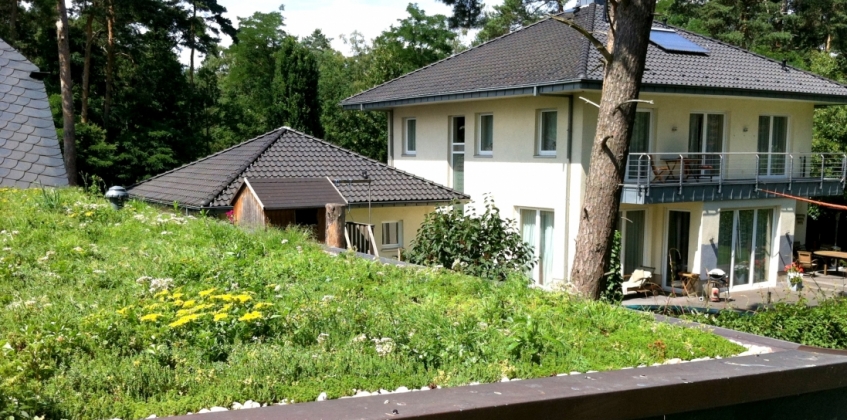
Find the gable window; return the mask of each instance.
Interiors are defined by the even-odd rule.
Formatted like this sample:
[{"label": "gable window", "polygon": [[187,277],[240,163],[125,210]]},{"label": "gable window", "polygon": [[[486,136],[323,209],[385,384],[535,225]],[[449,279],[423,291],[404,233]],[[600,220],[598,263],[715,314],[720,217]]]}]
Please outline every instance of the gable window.
[{"label": "gable window", "polygon": [[538,146],[537,153],[540,156],[556,156],[557,125],[557,111],[553,110],[543,110],[539,112],[538,121],[538,126],[537,130],[538,134],[537,145]]},{"label": "gable window", "polygon": [[652,110],[637,110],[630,143],[629,156],[629,163],[627,173],[628,178],[634,180],[647,177],[650,173],[649,160],[642,154],[649,153],[650,139],[652,131]]},{"label": "gable window", "polygon": [[787,144],[788,118],[784,116],[759,116],[758,140],[759,164],[759,175],[770,176],[782,176],[786,174],[786,158]]},{"label": "gable window", "polygon": [[478,155],[489,156],[493,154],[493,114],[480,114],[478,117],[477,126],[478,128],[477,133]]},{"label": "gable window", "polygon": [[412,118],[407,118],[405,121],[405,130],[404,137],[405,141],[404,148],[404,154],[409,155],[416,155],[416,119]]},{"label": "gable window", "polygon": [[392,248],[401,247],[402,243],[402,221],[390,221],[382,223],[382,246],[386,248]]}]

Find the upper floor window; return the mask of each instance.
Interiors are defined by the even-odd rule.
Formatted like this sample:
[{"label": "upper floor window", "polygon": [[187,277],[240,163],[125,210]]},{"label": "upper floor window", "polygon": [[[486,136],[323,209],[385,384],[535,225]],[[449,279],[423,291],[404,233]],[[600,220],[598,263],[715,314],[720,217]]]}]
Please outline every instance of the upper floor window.
[{"label": "upper floor window", "polygon": [[493,155],[493,114],[479,114],[478,119],[477,142],[479,155]]},{"label": "upper floor window", "polygon": [[537,154],[541,156],[556,156],[557,120],[558,113],[554,110],[543,110],[539,112],[538,121],[538,126],[537,130],[538,134],[537,145]]},{"label": "upper floor window", "polygon": [[647,176],[650,170],[648,162],[650,162],[644,154],[649,152],[652,129],[651,125],[652,121],[652,111],[648,109],[644,110],[637,110],[631,137],[629,151],[629,162],[626,176],[629,179],[638,179]]},{"label": "upper floor window", "polygon": [[703,153],[719,153],[723,151],[724,135],[724,114],[691,113],[690,115],[689,128],[689,148],[688,152],[692,154]]},{"label": "upper floor window", "polygon": [[404,145],[404,154],[411,155],[416,155],[416,119],[412,118],[408,118],[405,120]]}]

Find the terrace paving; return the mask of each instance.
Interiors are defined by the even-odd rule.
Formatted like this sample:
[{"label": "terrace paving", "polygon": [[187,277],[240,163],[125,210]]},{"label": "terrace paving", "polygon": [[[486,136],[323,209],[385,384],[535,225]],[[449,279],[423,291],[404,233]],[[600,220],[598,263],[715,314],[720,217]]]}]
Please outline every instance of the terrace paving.
[{"label": "terrace paving", "polygon": [[822,299],[839,296],[847,296],[847,272],[842,271],[834,275],[831,271],[827,276],[819,272],[813,277],[807,275],[803,277],[804,287],[802,291],[793,291],[788,288],[783,279],[774,287],[763,288],[754,290],[731,292],[728,301],[725,292],[721,294],[721,301],[712,303],[708,298],[702,300],[697,296],[688,296],[684,294],[660,294],[654,295],[641,293],[637,294],[632,294],[624,298],[622,305],[628,306],[637,305],[677,306],[696,308],[704,308],[721,310],[728,308],[746,310],[756,310],[778,302],[794,303],[803,298],[810,305],[815,305]]}]

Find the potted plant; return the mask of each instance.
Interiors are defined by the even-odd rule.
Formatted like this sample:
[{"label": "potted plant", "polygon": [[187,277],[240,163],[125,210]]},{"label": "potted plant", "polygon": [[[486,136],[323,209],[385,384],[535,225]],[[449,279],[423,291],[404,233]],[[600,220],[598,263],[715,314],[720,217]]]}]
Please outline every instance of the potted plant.
[{"label": "potted plant", "polygon": [[803,286],[802,278],[803,274],[803,269],[800,265],[795,262],[791,264],[786,266],[785,269],[787,276],[788,285],[792,291],[797,291],[802,290]]}]

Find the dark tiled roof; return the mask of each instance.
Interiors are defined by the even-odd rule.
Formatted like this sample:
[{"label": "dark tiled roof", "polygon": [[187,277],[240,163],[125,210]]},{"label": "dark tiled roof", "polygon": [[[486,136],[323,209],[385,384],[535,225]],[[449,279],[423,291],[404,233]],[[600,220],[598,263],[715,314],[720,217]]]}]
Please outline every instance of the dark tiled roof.
[{"label": "dark tiled roof", "polygon": [[[545,19],[534,24],[410,73],[344,100],[342,104],[346,107],[414,99],[424,100],[451,95],[578,82],[601,82],[603,77],[599,54],[577,31],[551,19]],[[710,50],[708,55],[667,52],[653,44],[649,44],[643,83],[643,91],[661,91],[668,88],[683,87],[712,89],[728,95],[749,92],[775,97],[790,95],[843,102],[847,101],[847,87],[822,77],[794,68],[734,46],[673,27],[682,36]],[[608,27],[601,8],[592,4],[575,12],[574,20],[604,42]],[[655,21],[654,27],[670,27]]]},{"label": "dark tiled roof", "polygon": [[63,186],[68,184],[67,176],[57,138],[52,116],[43,82],[32,78],[31,74],[40,70],[8,44],[0,38],[0,187],[14,187],[27,188],[34,185]]},{"label": "dark tiled roof", "polygon": [[263,179],[245,179],[245,185],[249,184],[259,199],[265,210],[308,208],[323,207],[327,204],[332,203],[348,204],[328,178],[265,178]]},{"label": "dark tiled roof", "polygon": [[[130,196],[166,204],[176,202],[189,207],[228,207],[245,178],[252,180],[283,178],[311,178],[328,177],[334,180],[342,180],[337,187],[342,196],[351,204],[367,203],[369,197],[375,203],[446,202],[455,199],[466,199],[470,197],[443,186],[388,166],[350,151],[288,128],[283,127],[223,151],[139,183],[129,189]],[[347,184],[343,180],[361,179],[364,171],[373,181],[369,189],[367,184]]]}]

